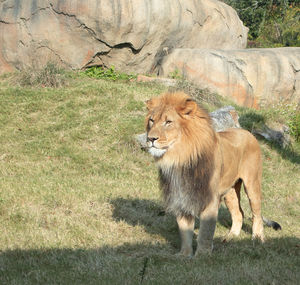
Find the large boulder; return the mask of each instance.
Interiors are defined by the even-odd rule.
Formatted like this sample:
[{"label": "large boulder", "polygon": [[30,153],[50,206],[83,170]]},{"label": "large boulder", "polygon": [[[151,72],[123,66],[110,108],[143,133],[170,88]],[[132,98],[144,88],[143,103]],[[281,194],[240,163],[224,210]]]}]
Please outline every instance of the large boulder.
[{"label": "large boulder", "polygon": [[57,62],[66,67],[77,69],[90,65],[114,66],[118,69],[128,72],[143,73],[151,71],[161,60],[162,56],[169,53],[173,48],[212,48],[229,49],[244,48],[246,45],[248,29],[243,26],[235,11],[224,3],[213,0],[147,0],[143,1],[139,0],[91,0],[87,1],[81,0],[0,0],[0,72],[8,71],[15,68],[21,69],[27,66],[43,65],[48,61]]},{"label": "large boulder", "polygon": [[160,75],[165,76],[175,71],[182,74],[188,81],[192,81],[201,87],[206,88],[223,96],[230,98],[240,105],[256,108],[268,104],[283,102],[299,102],[300,96],[300,48],[274,48],[272,49],[252,49],[230,50],[184,49],[176,49],[170,54],[164,58],[159,70]]}]

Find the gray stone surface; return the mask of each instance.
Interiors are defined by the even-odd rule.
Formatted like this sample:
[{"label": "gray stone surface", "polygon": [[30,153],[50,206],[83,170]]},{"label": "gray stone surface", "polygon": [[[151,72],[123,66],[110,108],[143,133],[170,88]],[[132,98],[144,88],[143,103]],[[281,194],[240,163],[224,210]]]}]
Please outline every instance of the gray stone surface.
[{"label": "gray stone surface", "polygon": [[28,0],[24,1],[14,0],[1,0],[0,5],[0,73],[29,66],[45,65],[47,61],[57,62],[66,67],[76,69],[95,64],[107,66],[113,65],[124,72],[144,73],[153,71],[164,55],[168,54],[175,48],[212,48],[229,49],[244,48],[246,45],[248,29],[244,26],[233,9],[222,2],[211,0],[117,0]]},{"label": "gray stone surface", "polygon": [[239,119],[238,113],[236,111],[234,107],[230,106],[227,106],[212,112],[210,114],[215,131],[220,132],[218,131],[223,131],[229,128],[240,128]]},{"label": "gray stone surface", "polygon": [[283,125],[279,127],[273,128],[271,128],[265,125],[262,129],[257,129],[253,130],[253,133],[262,137],[268,141],[277,143],[279,145],[283,148],[288,148],[291,144],[291,138],[289,133],[289,129],[287,126]]}]

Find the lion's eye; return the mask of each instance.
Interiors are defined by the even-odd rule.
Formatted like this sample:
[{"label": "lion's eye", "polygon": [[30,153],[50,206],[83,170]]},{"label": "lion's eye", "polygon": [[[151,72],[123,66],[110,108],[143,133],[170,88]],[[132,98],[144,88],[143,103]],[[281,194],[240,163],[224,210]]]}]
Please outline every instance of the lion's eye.
[{"label": "lion's eye", "polygon": [[165,125],[169,125],[173,122],[171,120],[167,120],[165,123]]},{"label": "lion's eye", "polygon": [[154,122],[154,121],[151,117],[149,120],[149,126],[152,126]]}]

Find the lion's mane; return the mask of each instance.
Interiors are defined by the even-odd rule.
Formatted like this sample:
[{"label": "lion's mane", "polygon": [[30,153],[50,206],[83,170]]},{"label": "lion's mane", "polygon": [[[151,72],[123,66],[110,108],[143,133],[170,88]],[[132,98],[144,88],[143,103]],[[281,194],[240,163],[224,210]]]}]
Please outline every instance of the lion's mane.
[{"label": "lion's mane", "polygon": [[[168,157],[168,163],[159,163],[159,172],[160,184],[163,191],[163,195],[167,210],[177,215],[190,215],[197,216],[201,211],[210,201],[212,197],[211,192],[211,182],[215,167],[214,162],[214,154],[217,138],[212,126],[211,120],[207,111],[195,104],[194,105],[193,116],[180,116],[181,135],[180,142],[172,152],[172,155]],[[166,93],[161,99],[160,103],[163,110],[167,110],[168,105],[170,105],[180,112],[186,105],[186,101],[191,99],[184,93]]]}]

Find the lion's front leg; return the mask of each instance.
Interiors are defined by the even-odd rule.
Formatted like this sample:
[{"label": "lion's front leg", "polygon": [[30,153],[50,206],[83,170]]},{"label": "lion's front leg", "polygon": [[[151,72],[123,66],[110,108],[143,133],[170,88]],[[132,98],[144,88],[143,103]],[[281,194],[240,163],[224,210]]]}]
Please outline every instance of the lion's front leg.
[{"label": "lion's front leg", "polygon": [[188,256],[192,256],[193,254],[193,250],[192,245],[194,230],[195,219],[193,216],[189,215],[184,216],[180,215],[181,216],[177,216],[177,221],[179,229],[179,231],[181,239],[181,249],[179,254],[181,255]]},{"label": "lion's front leg", "polygon": [[197,249],[195,255],[206,254],[211,252],[213,248],[213,238],[215,230],[218,212],[218,207],[219,203],[217,202],[213,202],[205,208],[200,214],[200,224],[199,233],[197,241]]}]

